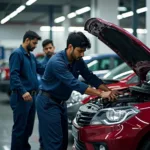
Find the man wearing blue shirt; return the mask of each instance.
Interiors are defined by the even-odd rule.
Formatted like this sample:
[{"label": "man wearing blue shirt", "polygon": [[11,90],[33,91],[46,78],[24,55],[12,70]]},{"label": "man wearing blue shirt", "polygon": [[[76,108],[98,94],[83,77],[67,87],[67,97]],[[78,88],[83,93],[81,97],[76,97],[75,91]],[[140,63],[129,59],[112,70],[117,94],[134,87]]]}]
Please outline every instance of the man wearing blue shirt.
[{"label": "man wearing blue shirt", "polygon": [[28,142],[30,136],[31,136],[33,129],[35,114],[35,101],[36,95],[39,85],[38,86],[37,73],[38,73],[42,75],[43,74],[45,69],[41,64],[37,62],[35,57],[34,56],[31,52],[35,49],[38,42],[41,38],[39,35],[32,31],[27,31],[24,36],[23,38],[23,42],[21,46],[13,51],[9,59],[10,73],[10,85],[11,91],[10,104],[13,111],[13,115],[14,123],[12,131],[12,133],[11,150],[30,150],[31,148],[29,143]]},{"label": "man wearing blue shirt", "polygon": [[46,65],[48,61],[52,56],[53,55],[54,55],[55,46],[53,45],[53,41],[49,39],[47,39],[43,41],[42,44],[43,50],[45,54],[45,56],[41,63],[44,65]]},{"label": "man wearing blue shirt", "polygon": [[[41,82],[40,91],[37,97],[36,104],[40,127],[40,131],[42,138],[43,142],[44,150],[67,150],[68,140],[68,130],[67,111],[66,102],[74,89],[82,94],[86,93],[84,94],[99,96],[104,98],[115,99],[117,94],[106,87],[100,79],[95,76],[87,67],[82,58],[86,49],[91,47],[90,43],[86,36],[81,32],[72,32],[68,37],[67,42],[66,49],[54,55],[48,62]],[[86,84],[81,82],[77,79],[80,73],[86,81],[97,89],[91,88]],[[106,92],[100,92],[98,89],[99,88]]]},{"label": "man wearing blue shirt", "polygon": [[[42,65],[46,66],[47,63],[52,56],[53,55],[54,55],[55,46],[54,45],[52,40],[48,39],[47,39],[43,41],[42,44],[43,50],[45,54],[45,56],[42,61],[41,60]],[[39,139],[40,145],[40,146],[39,150],[43,150],[43,147],[41,135]],[[40,131],[39,134],[40,136]]]}]

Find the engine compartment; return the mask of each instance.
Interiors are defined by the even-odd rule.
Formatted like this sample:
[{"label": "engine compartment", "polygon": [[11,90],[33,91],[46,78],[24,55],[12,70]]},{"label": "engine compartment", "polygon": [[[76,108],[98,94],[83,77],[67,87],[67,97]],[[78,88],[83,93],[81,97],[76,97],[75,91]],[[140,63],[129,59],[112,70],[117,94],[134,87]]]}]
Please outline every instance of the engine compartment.
[{"label": "engine compartment", "polygon": [[[111,102],[113,101],[108,101],[108,99],[98,98],[92,99],[89,103],[84,105],[80,107],[76,115],[76,123],[80,126],[85,126],[89,125],[91,120],[96,113],[100,110],[106,108],[120,107],[127,106],[132,106],[139,103],[142,103],[150,101],[150,84],[144,83],[142,86],[139,86],[131,87],[128,89],[122,91],[123,93],[123,94],[118,96],[116,101]],[[146,86],[144,85],[146,84]]]}]

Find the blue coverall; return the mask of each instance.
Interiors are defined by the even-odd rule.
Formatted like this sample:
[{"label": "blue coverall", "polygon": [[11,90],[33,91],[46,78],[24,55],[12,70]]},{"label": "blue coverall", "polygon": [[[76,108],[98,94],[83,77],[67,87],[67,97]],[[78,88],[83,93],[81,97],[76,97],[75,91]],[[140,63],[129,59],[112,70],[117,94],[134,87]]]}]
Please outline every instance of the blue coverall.
[{"label": "blue coverall", "polygon": [[[41,64],[36,61],[36,59],[33,54],[28,55],[28,54],[22,46],[20,46],[20,47],[14,50],[11,55],[9,59],[10,75],[10,87],[12,92],[10,98],[10,104],[13,111],[13,117],[14,123],[12,131],[12,133],[11,150],[31,150],[30,145],[28,142],[28,140],[32,133],[33,129],[35,114],[35,105],[36,93],[38,89],[39,85],[38,86],[37,73],[38,73],[42,75],[43,74],[45,69]],[[32,97],[32,101],[24,101],[23,97],[21,96],[27,92],[31,92],[30,93]]]},{"label": "blue coverall", "polygon": [[[47,64],[47,63],[51,57],[45,56],[41,62],[40,63],[44,66],[48,65]],[[43,148],[42,139],[39,133],[39,137],[40,147]],[[42,76],[40,76],[39,79],[39,84],[40,86]],[[39,132],[40,134],[40,131]]]},{"label": "blue coverall", "polygon": [[[88,66],[84,63],[83,59],[75,61],[71,64],[70,65],[66,54],[66,50],[62,50],[64,51],[59,52],[52,57],[48,62],[43,76],[42,78],[40,87],[41,91],[38,95],[37,98],[36,102],[38,118],[39,118],[40,130],[44,147],[44,150],[67,150],[68,140],[68,128],[67,107],[65,101],[69,98],[73,90],[75,90],[81,93],[83,95],[88,87],[89,86],[84,83],[80,82],[77,78],[78,78],[79,74],[83,76],[85,80],[89,82],[92,85],[97,88],[102,84],[102,81],[95,76],[87,67]],[[50,96],[43,94],[43,92],[47,92]],[[64,102],[60,104],[59,105],[60,102]]]}]

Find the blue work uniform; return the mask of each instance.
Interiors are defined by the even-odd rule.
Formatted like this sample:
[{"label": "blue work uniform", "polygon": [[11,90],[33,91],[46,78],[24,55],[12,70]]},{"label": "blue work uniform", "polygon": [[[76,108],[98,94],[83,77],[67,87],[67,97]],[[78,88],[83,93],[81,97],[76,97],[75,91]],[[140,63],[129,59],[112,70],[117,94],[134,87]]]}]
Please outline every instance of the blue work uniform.
[{"label": "blue work uniform", "polygon": [[81,93],[83,95],[88,87],[88,85],[82,82],[77,79],[79,75],[82,75],[84,79],[90,83],[93,86],[97,88],[102,84],[102,81],[90,71],[89,70],[83,60],[84,59],[77,60],[70,64],[67,57],[66,50],[64,50],[56,54],[48,61],[44,74],[42,78],[40,87],[40,91],[37,97],[36,104],[40,127],[40,132],[42,137],[44,148],[44,150],[67,150],[68,140],[68,128],[67,107],[65,101],[69,98],[73,90],[75,90]]},{"label": "blue work uniform", "polygon": [[41,62],[42,65],[46,65],[48,61],[51,57],[45,56]]},{"label": "blue work uniform", "polygon": [[[41,62],[42,65],[46,67],[47,63],[51,57],[45,56]],[[43,148],[43,145],[42,142],[43,144],[42,139],[39,133],[39,137],[40,147]],[[41,78],[43,77],[38,75],[39,86],[41,83]],[[40,134],[40,131],[39,132]]]},{"label": "blue work uniform", "polygon": [[[42,75],[44,72],[45,68],[39,63],[37,61],[33,54],[28,55],[28,54],[22,46],[20,46],[20,47],[14,50],[11,55],[9,59],[10,73],[10,87],[11,89],[10,104],[13,111],[13,117],[14,123],[12,131],[12,133],[11,150],[31,150],[28,140],[32,133],[33,129],[35,114],[35,103],[36,93],[38,89],[39,85],[38,86],[37,73],[38,73]],[[32,101],[24,101],[23,97],[21,96],[27,92],[31,93],[32,99]]]}]

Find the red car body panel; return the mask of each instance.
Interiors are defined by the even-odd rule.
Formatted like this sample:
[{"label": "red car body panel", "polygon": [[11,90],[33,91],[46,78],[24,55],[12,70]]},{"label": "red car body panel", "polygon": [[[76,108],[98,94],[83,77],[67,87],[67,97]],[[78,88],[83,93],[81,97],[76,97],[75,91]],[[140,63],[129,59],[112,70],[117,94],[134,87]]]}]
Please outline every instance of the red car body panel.
[{"label": "red car body panel", "polygon": [[[106,143],[106,144],[109,149],[110,150],[133,150],[137,149],[139,143],[143,137],[147,133],[150,131],[150,117],[147,117],[147,114],[150,114],[150,102],[145,102],[147,103],[142,103],[138,105],[134,105],[141,111],[137,115],[124,122],[120,124],[107,126],[105,125],[93,125],[85,127],[80,127],[73,123],[75,127],[78,131],[79,135],[78,136],[79,140],[85,144],[86,148],[86,150],[95,150],[93,146],[93,143],[98,142],[102,142]],[[75,147],[72,148],[75,150]]]}]

